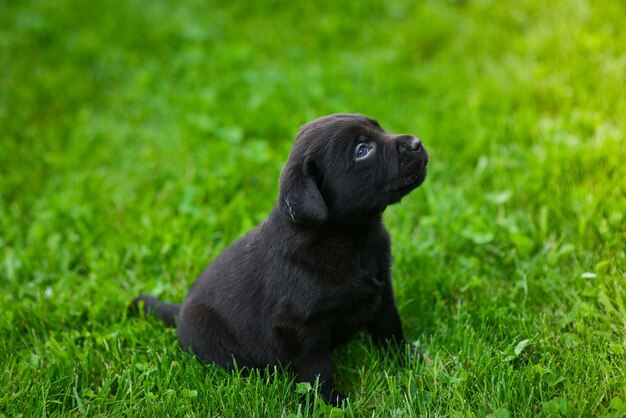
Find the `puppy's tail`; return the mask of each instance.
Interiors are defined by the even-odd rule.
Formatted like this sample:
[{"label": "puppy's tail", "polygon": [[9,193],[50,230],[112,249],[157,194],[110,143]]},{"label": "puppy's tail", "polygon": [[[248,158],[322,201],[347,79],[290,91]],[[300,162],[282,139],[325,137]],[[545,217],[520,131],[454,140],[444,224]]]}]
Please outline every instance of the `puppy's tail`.
[{"label": "puppy's tail", "polygon": [[134,299],[129,306],[129,311],[133,313],[137,312],[142,307],[144,313],[149,314],[154,314],[162,320],[167,325],[171,327],[175,327],[177,318],[180,312],[181,304],[165,303],[153,296],[141,295]]}]

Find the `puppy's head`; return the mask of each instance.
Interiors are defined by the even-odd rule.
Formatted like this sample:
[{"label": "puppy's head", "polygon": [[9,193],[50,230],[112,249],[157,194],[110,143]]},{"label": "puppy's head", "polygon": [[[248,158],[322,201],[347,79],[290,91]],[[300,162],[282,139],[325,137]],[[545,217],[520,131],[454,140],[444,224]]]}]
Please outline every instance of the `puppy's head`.
[{"label": "puppy's head", "polygon": [[279,206],[294,222],[316,224],[327,222],[346,224],[360,223],[372,216],[381,212],[390,204],[399,202],[402,197],[421,184],[425,180],[428,155],[420,140],[411,135],[397,135],[386,132],[375,120],[356,114],[335,114],[319,118],[303,126],[297,136],[296,141],[281,175],[280,184]]}]

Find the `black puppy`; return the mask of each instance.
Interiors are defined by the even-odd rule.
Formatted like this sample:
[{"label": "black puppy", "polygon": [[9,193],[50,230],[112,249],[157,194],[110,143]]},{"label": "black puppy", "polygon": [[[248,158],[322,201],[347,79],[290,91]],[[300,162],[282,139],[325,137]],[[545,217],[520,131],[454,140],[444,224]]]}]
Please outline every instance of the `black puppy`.
[{"label": "black puppy", "polygon": [[141,301],[146,312],[153,312],[168,324],[176,327],[180,343],[204,360],[229,368],[235,365],[258,368],[279,364],[289,364],[297,374],[297,381],[314,383],[319,376],[321,394],[333,404],[339,404],[345,398],[334,390],[331,352],[365,326],[376,343],[392,342],[404,344],[403,333],[393,294],[390,273],[391,258],[389,236],[380,218],[387,205],[397,202],[425,180],[428,156],[419,139],[409,135],[388,134],[375,120],[356,114],[335,114],[316,119],[302,127],[281,175],[278,202],[265,221],[222,252],[196,281],[182,304],[162,303],[154,297],[140,295],[131,305],[137,307]]}]

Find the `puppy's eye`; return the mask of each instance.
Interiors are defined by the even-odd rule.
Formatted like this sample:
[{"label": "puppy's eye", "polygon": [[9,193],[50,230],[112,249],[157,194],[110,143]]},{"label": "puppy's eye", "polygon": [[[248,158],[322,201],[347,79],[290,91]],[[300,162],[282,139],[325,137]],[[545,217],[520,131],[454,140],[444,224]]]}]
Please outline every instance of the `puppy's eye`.
[{"label": "puppy's eye", "polygon": [[359,145],[358,143],[355,149],[355,156],[357,160],[360,160],[366,157],[369,153],[371,149],[371,147],[364,143],[360,143]]}]

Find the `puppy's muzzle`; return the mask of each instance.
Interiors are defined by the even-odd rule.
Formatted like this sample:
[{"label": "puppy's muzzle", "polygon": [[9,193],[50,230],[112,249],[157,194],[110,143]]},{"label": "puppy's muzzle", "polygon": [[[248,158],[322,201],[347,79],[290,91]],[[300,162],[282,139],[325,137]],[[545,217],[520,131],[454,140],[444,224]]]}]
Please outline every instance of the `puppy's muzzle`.
[{"label": "puppy's muzzle", "polygon": [[[398,178],[389,186],[400,196],[405,195],[423,182],[426,176],[426,169],[428,162],[428,154],[420,139],[411,135],[400,135],[395,138],[398,155],[398,169],[399,167]],[[399,198],[394,196],[393,201]]]},{"label": "puppy's muzzle", "polygon": [[[425,170],[428,163],[428,154],[420,139],[411,135],[401,135],[396,138],[396,143],[398,150],[399,161],[401,169],[410,167],[419,171]],[[415,174],[413,173],[405,172],[400,174],[408,175]]]}]

